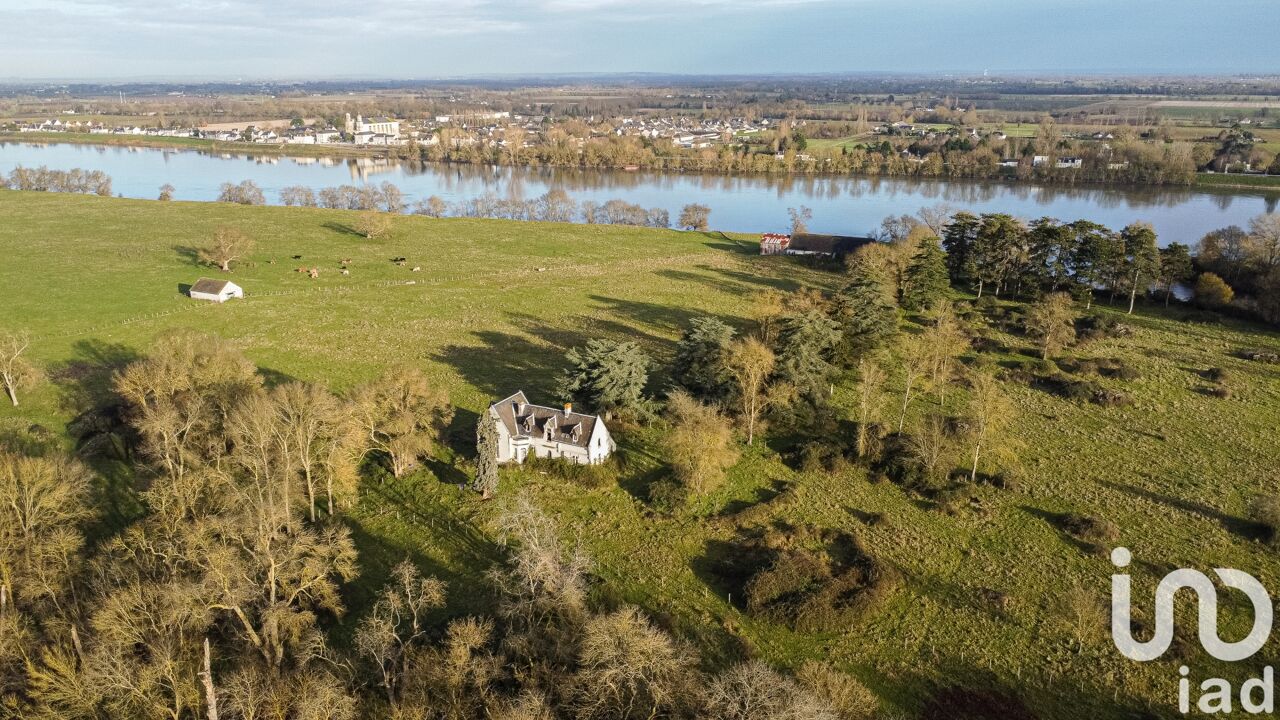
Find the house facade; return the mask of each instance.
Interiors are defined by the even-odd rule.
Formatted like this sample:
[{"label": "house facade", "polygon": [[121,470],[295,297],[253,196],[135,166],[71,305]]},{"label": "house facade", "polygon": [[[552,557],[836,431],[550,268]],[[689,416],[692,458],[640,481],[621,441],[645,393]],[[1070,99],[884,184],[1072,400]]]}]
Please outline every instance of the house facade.
[{"label": "house facade", "polygon": [[348,113],[345,118],[345,131],[350,135],[357,135],[363,133],[372,133],[376,135],[385,135],[397,140],[400,136],[400,121],[385,117],[365,119],[362,115],[357,115],[354,121]]},{"label": "house facade", "polygon": [[557,458],[580,464],[598,464],[607,458],[617,448],[602,418],[598,416],[574,412],[571,405],[565,405],[562,409],[531,404],[521,391],[491,405],[488,411],[489,417],[496,422],[498,438],[497,459],[499,463],[523,463],[528,457]]},{"label": "house facade", "polygon": [[218,280],[206,278],[200,278],[190,287],[189,296],[193,299],[222,303],[230,299],[244,297],[244,292],[241,287],[227,280]]}]

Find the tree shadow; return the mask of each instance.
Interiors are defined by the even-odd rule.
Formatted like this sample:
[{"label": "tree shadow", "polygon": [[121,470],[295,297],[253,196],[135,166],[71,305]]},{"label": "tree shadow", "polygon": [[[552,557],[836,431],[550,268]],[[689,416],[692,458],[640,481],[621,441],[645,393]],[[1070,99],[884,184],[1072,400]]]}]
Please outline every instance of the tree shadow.
[{"label": "tree shadow", "polygon": [[455,408],[453,417],[443,434],[446,445],[456,454],[469,458],[476,456],[476,429],[480,417],[479,413],[463,408]]},{"label": "tree shadow", "polygon": [[506,397],[518,390],[524,390],[532,399],[552,397],[555,393],[560,371],[565,365],[564,350],[549,345],[532,342],[528,338],[510,333],[495,331],[479,331],[471,335],[481,343],[477,345],[450,345],[433,354],[433,359],[453,367],[467,382],[494,400]]},{"label": "tree shadow", "polygon": [[118,343],[113,343],[97,339],[77,340],[72,347],[72,357],[52,366],[49,371],[49,378],[60,392],[59,404],[62,410],[74,413],[81,413],[118,401],[112,389],[112,381],[115,373],[142,357],[134,348]]},{"label": "tree shadow", "polygon": [[196,267],[201,267],[206,264],[200,258],[200,249],[190,246],[176,245],[171,247],[186,264]]},{"label": "tree shadow", "polygon": [[[627,300],[599,295],[590,295],[590,300],[605,305],[610,312],[640,324],[678,335],[688,329],[691,321],[695,317],[710,316],[728,324],[732,322],[733,318],[690,310],[683,307],[635,300]],[[652,341],[670,344],[671,341],[649,335]]]},{"label": "tree shadow", "polygon": [[334,232],[338,234],[356,237],[365,240],[365,236],[349,224],[330,221],[322,224],[323,228]]},{"label": "tree shadow", "polygon": [[299,380],[294,376],[276,369],[259,366],[256,370],[256,374],[260,377],[267,388],[272,388]]},{"label": "tree shadow", "polygon": [[1197,514],[1211,519],[1218,523],[1227,531],[1245,539],[1256,540],[1265,538],[1266,534],[1264,527],[1249,520],[1231,515],[1203,504],[1104,479],[1099,481],[1104,485],[1120,492],[1190,514]]}]

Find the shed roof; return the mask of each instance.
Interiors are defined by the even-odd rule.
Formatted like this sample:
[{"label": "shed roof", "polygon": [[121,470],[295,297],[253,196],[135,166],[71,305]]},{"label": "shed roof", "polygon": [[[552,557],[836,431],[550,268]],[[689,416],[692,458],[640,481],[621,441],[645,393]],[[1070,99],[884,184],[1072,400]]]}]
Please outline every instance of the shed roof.
[{"label": "shed roof", "polygon": [[219,280],[207,278],[200,278],[190,287],[190,292],[194,293],[219,294],[232,284],[229,280]]}]

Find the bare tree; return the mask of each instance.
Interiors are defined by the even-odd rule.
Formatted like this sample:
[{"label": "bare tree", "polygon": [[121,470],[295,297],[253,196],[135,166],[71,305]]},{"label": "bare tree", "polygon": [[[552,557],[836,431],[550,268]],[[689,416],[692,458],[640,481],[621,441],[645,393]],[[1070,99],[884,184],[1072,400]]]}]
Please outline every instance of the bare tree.
[{"label": "bare tree", "polygon": [[38,375],[37,369],[28,362],[24,356],[30,344],[29,336],[25,333],[13,332],[0,332],[0,381],[13,407],[19,407],[18,391],[34,383]]},{"label": "bare tree", "polygon": [[968,411],[969,433],[973,446],[970,482],[976,482],[979,463],[982,453],[995,437],[1011,420],[1013,408],[1003,393],[999,381],[993,376],[984,372],[977,372],[970,380],[970,402]]},{"label": "bare tree", "polygon": [[668,411],[671,422],[671,429],[664,441],[668,457],[678,479],[696,494],[703,494],[713,489],[723,481],[725,470],[737,460],[737,451],[733,446],[731,425],[715,406],[704,405],[683,391],[675,391],[668,397]]},{"label": "bare tree", "polygon": [[403,561],[393,569],[390,583],[384,588],[368,614],[356,630],[355,643],[356,650],[376,666],[389,703],[396,705],[409,670],[410,652],[427,634],[426,613],[444,606],[445,596],[445,584],[435,578],[423,578],[411,562]]},{"label": "bare tree", "polygon": [[400,478],[417,466],[420,458],[431,450],[452,418],[453,410],[444,391],[436,387],[416,367],[392,370],[375,380],[357,388],[352,395],[356,423],[360,429],[365,453],[376,452],[386,456],[394,478]]},{"label": "bare tree", "polygon": [[813,213],[811,208],[802,205],[798,208],[788,208],[788,214],[790,219],[792,235],[801,234],[808,232],[808,223],[813,219]]},{"label": "bare tree", "polygon": [[353,226],[354,231],[368,239],[378,239],[387,235],[391,228],[391,220],[384,214],[375,210],[367,210],[358,216]]},{"label": "bare tree", "polygon": [[678,221],[679,226],[691,231],[705,231],[708,229],[710,209],[708,206],[694,203],[686,205],[682,208]]},{"label": "bare tree", "polygon": [[856,440],[856,450],[859,457],[866,457],[873,454],[873,445],[878,444],[878,438],[873,432],[875,424],[880,421],[884,403],[884,387],[888,375],[874,358],[864,357],[859,360],[858,367],[857,405],[858,409],[858,422]]},{"label": "bare tree", "polygon": [[218,267],[222,272],[230,272],[232,263],[242,259],[253,250],[254,244],[253,240],[237,229],[225,226],[220,226],[215,229],[210,244],[198,250],[198,259],[202,262]]},{"label": "bare tree", "polygon": [[1047,295],[1028,309],[1025,321],[1028,332],[1038,339],[1043,359],[1051,359],[1065,346],[1074,340],[1076,336],[1074,324],[1075,316],[1072,297],[1063,291]]},{"label": "bare tree", "polygon": [[730,345],[726,360],[726,369],[734,381],[741,420],[746,426],[748,446],[753,444],[754,438],[762,422],[762,417],[769,408],[786,404],[794,394],[793,387],[784,383],[769,383],[777,360],[774,353],[757,338],[748,337],[737,341]]},{"label": "bare tree", "polygon": [[448,205],[443,199],[435,195],[433,195],[425,199],[418,201],[414,206],[414,213],[417,214],[435,218],[439,218],[444,216],[448,209]]},{"label": "bare tree", "polygon": [[166,183],[161,186],[159,191],[158,200],[163,201],[168,201],[172,200],[175,189],[173,185]]}]

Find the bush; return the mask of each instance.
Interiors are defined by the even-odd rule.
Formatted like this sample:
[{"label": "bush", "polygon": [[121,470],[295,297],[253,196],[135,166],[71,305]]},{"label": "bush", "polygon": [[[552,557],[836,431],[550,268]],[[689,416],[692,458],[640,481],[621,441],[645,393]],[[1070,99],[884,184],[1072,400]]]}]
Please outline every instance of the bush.
[{"label": "bush", "polygon": [[975,488],[968,484],[961,484],[939,491],[934,497],[939,509],[948,514],[956,514],[979,499]]},{"label": "bush", "polygon": [[1063,517],[1061,521],[1062,529],[1069,534],[1078,539],[1094,545],[1102,545],[1113,542],[1119,538],[1120,532],[1119,527],[1109,520],[1096,517],[1072,513]]},{"label": "bush", "polygon": [[1263,530],[1268,541],[1274,543],[1280,538],[1280,496],[1264,495],[1255,499],[1250,508],[1249,518]]},{"label": "bush", "polygon": [[1207,387],[1204,392],[1208,395],[1220,399],[1231,399],[1233,396],[1233,392],[1228,386],[1221,384],[1217,384],[1212,386]]},{"label": "bush", "polygon": [[587,489],[598,489],[617,483],[617,467],[612,461],[594,465],[584,465],[561,458],[546,458],[531,456],[525,462],[525,466],[532,470],[544,472],[551,476],[574,484]]},{"label": "bush", "polygon": [[1091,400],[1092,402],[1103,407],[1117,407],[1126,406],[1133,403],[1132,396],[1128,393],[1121,390],[1104,388],[1096,390]]},{"label": "bush", "polygon": [[1270,364],[1280,364],[1280,353],[1272,351],[1256,349],[1242,349],[1237,353],[1241,358],[1252,361]]},{"label": "bush", "polygon": [[649,500],[656,510],[669,513],[673,512],[684,505],[687,501],[689,496],[688,488],[682,483],[674,479],[668,478],[652,483],[649,488],[648,493]]},{"label": "bush", "polygon": [[808,661],[797,671],[796,678],[801,684],[831,706],[842,720],[868,720],[876,716],[879,703],[875,694],[853,676],[839,671],[824,663]]},{"label": "bush", "polygon": [[1210,367],[1201,374],[1207,380],[1214,382],[1224,382],[1227,378],[1228,374],[1226,370],[1220,367]]},{"label": "bush", "polygon": [[1103,389],[1097,382],[1086,380],[1078,380],[1063,374],[1057,374],[1037,378],[1035,385],[1045,391],[1071,401],[1080,402],[1091,402]]},{"label": "bush", "polygon": [[[846,630],[864,614],[881,603],[900,583],[897,572],[871,558],[853,536],[845,532],[820,532],[821,548],[785,547],[776,550],[773,561],[764,569],[752,575],[745,585],[748,612],[768,621],[782,624],[802,632],[826,632]],[[761,556],[758,551],[747,555]]]}]

